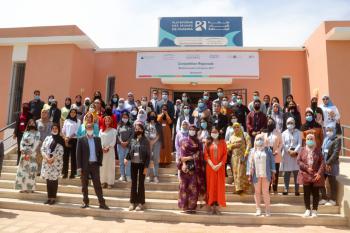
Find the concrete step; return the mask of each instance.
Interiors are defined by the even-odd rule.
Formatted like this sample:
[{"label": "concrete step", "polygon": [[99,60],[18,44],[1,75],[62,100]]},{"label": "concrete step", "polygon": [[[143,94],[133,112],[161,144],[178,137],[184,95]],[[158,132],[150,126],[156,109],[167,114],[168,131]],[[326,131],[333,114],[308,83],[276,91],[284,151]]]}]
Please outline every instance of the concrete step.
[{"label": "concrete step", "polygon": [[[13,198],[23,200],[37,201],[42,202],[46,201],[47,197],[46,192],[36,192],[32,194],[24,194],[12,189],[0,189],[0,198]],[[146,198],[146,209],[169,210],[179,210],[177,200],[170,200],[150,199]],[[249,213],[255,212],[256,208],[254,203],[231,202],[227,202],[227,206],[221,209],[226,212]],[[282,203],[284,204],[271,204],[271,212],[276,213],[301,213],[305,210],[303,204],[288,204]],[[82,194],[73,194],[61,193],[58,197],[58,201],[63,203],[78,204],[82,203]],[[109,197],[105,196],[106,202],[110,207],[119,207],[126,208],[130,205],[129,198],[113,197]],[[339,214],[339,206],[320,206],[319,210],[318,212],[322,214]],[[98,201],[95,195],[90,195],[90,205],[98,205]],[[201,209],[206,209],[206,206]]]},{"label": "concrete step", "polygon": [[105,210],[97,209],[95,205],[87,209],[82,209],[77,205],[66,203],[59,203],[51,206],[42,204],[42,202],[36,201],[28,201],[12,198],[0,198],[0,208],[5,209],[12,209],[45,212],[49,212],[55,214],[68,214],[83,216],[101,217],[106,218],[121,219],[130,219],[167,222],[186,222],[212,224],[227,224],[272,225],[312,225],[335,226],[347,226],[347,219],[339,214],[321,214],[316,218],[303,218],[301,212],[300,214],[282,213],[272,213],[272,217],[257,217],[252,213],[231,213],[223,212],[223,214],[219,216],[208,215],[205,211],[199,211],[195,214],[190,215],[182,213],[181,211],[167,210],[160,210],[148,209],[138,212],[134,211],[130,212],[124,208],[116,207],[118,208],[112,207],[111,210]]},{"label": "concrete step", "polygon": [[[154,190],[173,191],[178,191],[179,184],[178,181],[174,182],[165,182],[161,180],[160,179],[160,183],[157,184],[152,182],[150,183],[145,183],[145,188],[148,190]],[[79,177],[74,179],[60,179],[59,184],[80,186],[80,181]],[[131,188],[131,182],[124,182],[116,180],[114,186],[116,188]],[[5,173],[5,174],[1,176],[1,180],[15,180],[15,174],[11,173]],[[230,184],[226,184],[226,192],[234,192],[234,185]],[[278,188],[278,192],[283,192],[284,190],[284,185],[279,183]],[[39,177],[36,178],[37,183],[46,183],[44,182],[46,181]],[[289,193],[294,193],[294,185],[291,185],[289,189]],[[301,186],[299,191],[303,193],[303,187]]]},{"label": "concrete step", "polygon": [[[178,200],[178,191],[164,191],[146,190],[146,198],[154,199],[169,200]],[[299,204],[303,204],[303,199],[302,195],[298,196],[292,195],[284,196],[280,194],[277,195],[271,194],[271,203]],[[251,194],[239,195],[226,192],[226,198],[227,202],[233,202],[254,203],[254,196]],[[114,188],[112,189],[104,189],[103,192],[106,197],[113,197],[130,198],[130,188],[118,189]],[[81,194],[81,186],[62,185],[60,182],[58,189],[58,193],[77,194]],[[4,189],[14,189],[14,181],[0,180],[0,187]],[[36,190],[46,192],[46,183],[36,183]],[[89,193],[94,194],[94,190],[91,184],[89,188]]]}]

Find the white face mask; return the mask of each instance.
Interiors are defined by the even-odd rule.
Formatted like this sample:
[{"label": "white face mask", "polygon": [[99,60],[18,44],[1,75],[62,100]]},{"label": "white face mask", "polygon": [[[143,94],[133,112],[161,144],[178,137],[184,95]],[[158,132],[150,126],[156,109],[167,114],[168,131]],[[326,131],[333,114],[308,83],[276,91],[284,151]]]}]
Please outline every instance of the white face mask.
[{"label": "white face mask", "polygon": [[329,131],[326,132],[327,137],[332,137],[334,135],[333,132]]},{"label": "white face mask", "polygon": [[295,125],[294,127],[294,124],[287,124],[287,129],[291,130],[294,129]]},{"label": "white face mask", "polygon": [[262,139],[259,139],[255,141],[255,145],[259,147],[263,146],[264,142]]},{"label": "white face mask", "polygon": [[93,134],[93,130],[87,130],[86,132],[88,136],[92,136]]},{"label": "white face mask", "polygon": [[145,101],[141,101],[141,105],[143,106],[147,106],[147,103],[149,102]]},{"label": "white face mask", "polygon": [[228,105],[228,101],[222,101],[222,105],[225,107],[229,106]]},{"label": "white face mask", "polygon": [[137,111],[132,111],[131,114],[133,115],[137,115]]},{"label": "white face mask", "polygon": [[214,139],[217,139],[219,135],[218,133],[211,133],[211,137]]},{"label": "white face mask", "polygon": [[122,122],[125,123],[127,123],[129,119],[125,118],[122,118]]},{"label": "white face mask", "polygon": [[189,135],[191,136],[195,136],[196,132],[195,130],[189,130]]},{"label": "white face mask", "polygon": [[91,113],[95,112],[95,109],[94,108],[90,108],[89,111]]},{"label": "white face mask", "polygon": [[233,124],[237,122],[237,119],[236,118],[232,118],[231,121]]},{"label": "white face mask", "polygon": [[58,135],[58,132],[51,132],[52,135]]}]

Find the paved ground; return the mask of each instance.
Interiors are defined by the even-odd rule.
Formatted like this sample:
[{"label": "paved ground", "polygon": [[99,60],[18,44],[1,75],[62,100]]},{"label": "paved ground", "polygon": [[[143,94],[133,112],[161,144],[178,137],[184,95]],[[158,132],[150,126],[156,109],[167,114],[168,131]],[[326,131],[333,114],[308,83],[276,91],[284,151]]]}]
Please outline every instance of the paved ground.
[{"label": "paved ground", "polygon": [[225,233],[231,232],[235,233],[240,232],[249,233],[253,232],[268,233],[274,233],[289,232],[297,229],[298,233],[323,233],[327,232],[332,233],[341,233],[350,232],[350,228],[338,227],[317,227],[305,226],[299,227],[293,226],[289,227],[269,226],[249,226],[243,225],[239,226],[217,225],[211,225],[180,223],[167,223],[151,222],[131,220],[98,218],[89,217],[65,216],[46,213],[25,211],[11,210],[0,209],[0,233],[13,232],[18,233],[41,232],[48,233],[59,232],[66,233],[81,232],[85,233],[96,232],[122,232],[133,233],[146,232],[155,233],[160,232],[165,233],[178,232],[189,233],[206,232]]}]

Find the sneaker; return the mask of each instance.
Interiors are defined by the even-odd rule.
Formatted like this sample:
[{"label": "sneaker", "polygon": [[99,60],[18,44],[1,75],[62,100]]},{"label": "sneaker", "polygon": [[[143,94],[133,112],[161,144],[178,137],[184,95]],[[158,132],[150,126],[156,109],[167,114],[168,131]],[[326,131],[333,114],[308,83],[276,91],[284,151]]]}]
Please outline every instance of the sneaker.
[{"label": "sneaker", "polygon": [[336,202],[332,200],[330,200],[324,205],[327,206],[335,206],[336,204]]},{"label": "sneaker", "polygon": [[130,181],[131,183],[131,177],[129,176],[127,176],[125,181],[129,182]]},{"label": "sneaker", "polygon": [[312,210],[311,215],[311,217],[317,217],[317,210]]},{"label": "sneaker", "polygon": [[135,208],[136,211],[140,211],[144,210],[144,205],[140,204]]},{"label": "sneaker", "polygon": [[135,209],[135,205],[134,204],[130,204],[129,209],[129,211],[131,211]]},{"label": "sneaker", "polygon": [[262,212],[261,213],[261,209],[257,209],[256,212],[255,216],[256,215],[257,216],[261,216]]},{"label": "sneaker", "polygon": [[146,184],[147,183],[151,182],[151,179],[148,175],[145,180]]},{"label": "sneaker", "polygon": [[126,181],[126,177],[125,176],[121,176],[118,180],[118,181],[122,181],[122,182]]},{"label": "sneaker", "polygon": [[324,199],[321,199],[319,202],[319,205],[324,205],[328,202]]},{"label": "sneaker", "polygon": [[307,209],[304,214],[303,217],[310,217],[311,215],[311,210]]},{"label": "sneaker", "polygon": [[158,177],[154,177],[154,183],[159,183],[159,181]]}]

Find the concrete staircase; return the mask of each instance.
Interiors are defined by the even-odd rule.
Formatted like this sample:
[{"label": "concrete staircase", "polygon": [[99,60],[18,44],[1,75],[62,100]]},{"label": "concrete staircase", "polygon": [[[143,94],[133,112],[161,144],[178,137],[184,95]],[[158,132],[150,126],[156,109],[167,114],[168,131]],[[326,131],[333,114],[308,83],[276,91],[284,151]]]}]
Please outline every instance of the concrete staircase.
[{"label": "concrete staircase", "polygon": [[[177,208],[178,188],[178,183],[176,173],[176,168],[174,163],[167,168],[160,168],[160,184],[146,183],[146,204],[147,210],[140,212],[129,212],[127,209],[129,205],[130,186],[130,182],[122,182],[116,181],[113,189],[104,189],[104,194],[107,204],[111,207],[110,211],[101,210],[97,208],[98,202],[92,187],[89,187],[91,209],[83,209],[79,208],[82,202],[80,179],[59,179],[58,204],[51,206],[42,204],[46,199],[46,182],[37,176],[37,191],[32,194],[23,194],[13,189],[16,172],[16,158],[15,149],[5,155],[5,159],[0,181],[0,208],[48,212],[56,214],[68,214],[101,217],[123,218],[154,221],[183,222],[187,222],[209,224],[251,224],[258,225],[262,224],[279,225],[313,225],[336,226],[347,226],[347,219],[341,215],[339,206],[319,206],[319,218],[303,218],[302,215],[304,211],[303,199],[302,195],[298,197],[294,196],[294,185],[291,181],[291,192],[288,196],[276,195],[271,194],[272,213],[272,217],[254,217],[255,207],[253,195],[246,195],[240,196],[233,193],[234,189],[233,185],[227,183],[226,188],[227,207],[222,209],[223,214],[219,216],[208,215],[205,207],[198,209],[197,214],[193,215],[184,214]],[[279,192],[283,191],[283,178],[279,177]],[[115,173],[119,174],[119,167]],[[229,183],[232,178],[228,178],[227,181]]]}]

